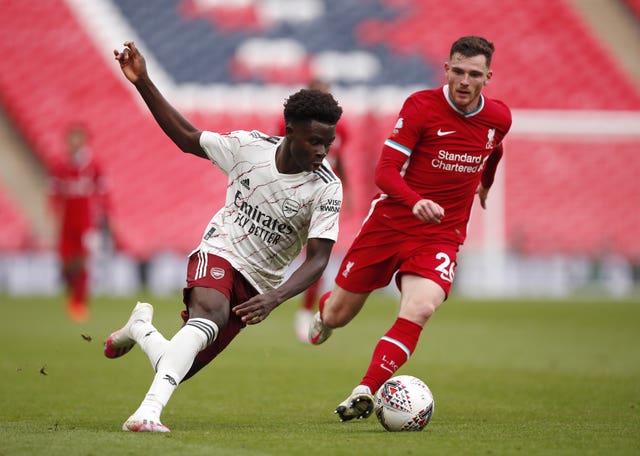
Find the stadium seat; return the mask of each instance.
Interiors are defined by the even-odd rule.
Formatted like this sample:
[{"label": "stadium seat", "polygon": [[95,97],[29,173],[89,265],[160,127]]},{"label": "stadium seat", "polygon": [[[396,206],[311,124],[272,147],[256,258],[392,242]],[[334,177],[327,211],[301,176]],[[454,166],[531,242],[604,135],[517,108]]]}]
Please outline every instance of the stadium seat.
[{"label": "stadium seat", "polygon": [[5,187],[0,184],[0,221],[0,252],[12,252],[16,253],[31,248],[38,247],[31,235],[31,228],[24,213],[10,197]]}]

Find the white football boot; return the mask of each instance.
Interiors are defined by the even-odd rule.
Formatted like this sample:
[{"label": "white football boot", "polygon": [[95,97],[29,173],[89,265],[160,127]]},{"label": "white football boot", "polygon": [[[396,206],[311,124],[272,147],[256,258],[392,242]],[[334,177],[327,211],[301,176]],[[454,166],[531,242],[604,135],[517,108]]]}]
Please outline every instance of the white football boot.
[{"label": "white football boot", "polygon": [[294,327],[296,336],[301,343],[310,343],[309,334],[309,330],[311,325],[313,321],[313,312],[310,310],[305,308],[301,308],[297,310],[294,319]]},{"label": "white football boot", "polygon": [[308,339],[312,345],[320,345],[330,337],[332,333],[332,329],[326,327],[322,321],[320,316],[320,312],[316,312],[314,316],[308,331]]},{"label": "white football boot", "polygon": [[120,329],[111,334],[105,343],[104,348],[104,355],[108,358],[115,358],[123,356],[133,348],[136,342],[133,338],[131,331],[132,327],[137,324],[151,322],[153,315],[153,306],[148,303],[138,302],[133,310],[127,323]]},{"label": "white football boot", "polygon": [[139,432],[152,432],[167,433],[171,430],[166,426],[162,424],[159,420],[146,419],[139,416],[133,415],[122,425],[122,430],[126,431]]},{"label": "white football boot", "polygon": [[338,414],[342,422],[354,419],[367,419],[371,414],[374,407],[374,398],[369,388],[364,385],[358,385],[353,391],[349,397],[339,404],[334,413]]}]

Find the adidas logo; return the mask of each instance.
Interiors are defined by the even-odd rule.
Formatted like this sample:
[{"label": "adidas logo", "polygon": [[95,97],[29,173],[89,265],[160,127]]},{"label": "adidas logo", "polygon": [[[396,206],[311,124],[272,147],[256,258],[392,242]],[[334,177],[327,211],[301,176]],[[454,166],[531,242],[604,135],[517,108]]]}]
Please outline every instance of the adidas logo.
[{"label": "adidas logo", "polygon": [[248,190],[250,190],[250,181],[248,178],[240,181],[240,184],[245,188]]}]

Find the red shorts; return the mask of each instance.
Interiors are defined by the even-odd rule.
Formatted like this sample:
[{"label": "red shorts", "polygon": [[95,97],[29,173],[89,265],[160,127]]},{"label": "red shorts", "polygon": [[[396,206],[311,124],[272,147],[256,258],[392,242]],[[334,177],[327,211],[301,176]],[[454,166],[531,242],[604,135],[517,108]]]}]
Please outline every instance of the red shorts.
[{"label": "red shorts", "polygon": [[[183,300],[188,309],[180,314],[185,324],[189,317],[188,312],[189,295],[193,287],[211,288],[223,293],[229,301],[230,308],[245,301],[258,294],[254,287],[226,260],[218,256],[198,251],[190,256],[187,269],[187,286],[183,290]],[[246,324],[233,312],[230,312],[228,323],[220,331],[216,340],[197,355],[190,370],[183,380],[186,380],[211,361],[229,344]]]},{"label": "red shorts", "polygon": [[199,251],[192,254],[189,258],[187,269],[187,287],[184,288],[183,293],[185,304],[187,303],[189,293],[191,288],[195,287],[212,288],[224,294],[230,302],[231,307],[243,302],[258,294],[254,287],[224,258],[212,254]]},{"label": "red shorts", "polygon": [[396,283],[399,289],[401,274],[410,273],[427,278],[437,283],[448,296],[454,276],[459,243],[450,241],[415,236],[411,233],[404,233],[388,227],[371,218],[364,225],[345,256],[335,280],[337,285],[348,291],[356,293],[366,293],[388,285],[396,272]]}]

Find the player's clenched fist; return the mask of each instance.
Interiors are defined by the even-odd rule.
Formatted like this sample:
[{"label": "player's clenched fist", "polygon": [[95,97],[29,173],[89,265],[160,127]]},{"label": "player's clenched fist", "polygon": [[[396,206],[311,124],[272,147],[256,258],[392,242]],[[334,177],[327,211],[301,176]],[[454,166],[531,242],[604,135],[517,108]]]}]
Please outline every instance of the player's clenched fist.
[{"label": "player's clenched fist", "polygon": [[412,211],[415,217],[422,221],[429,223],[440,223],[444,215],[444,210],[441,206],[434,202],[430,200],[426,199],[422,199],[417,202],[414,206]]}]

